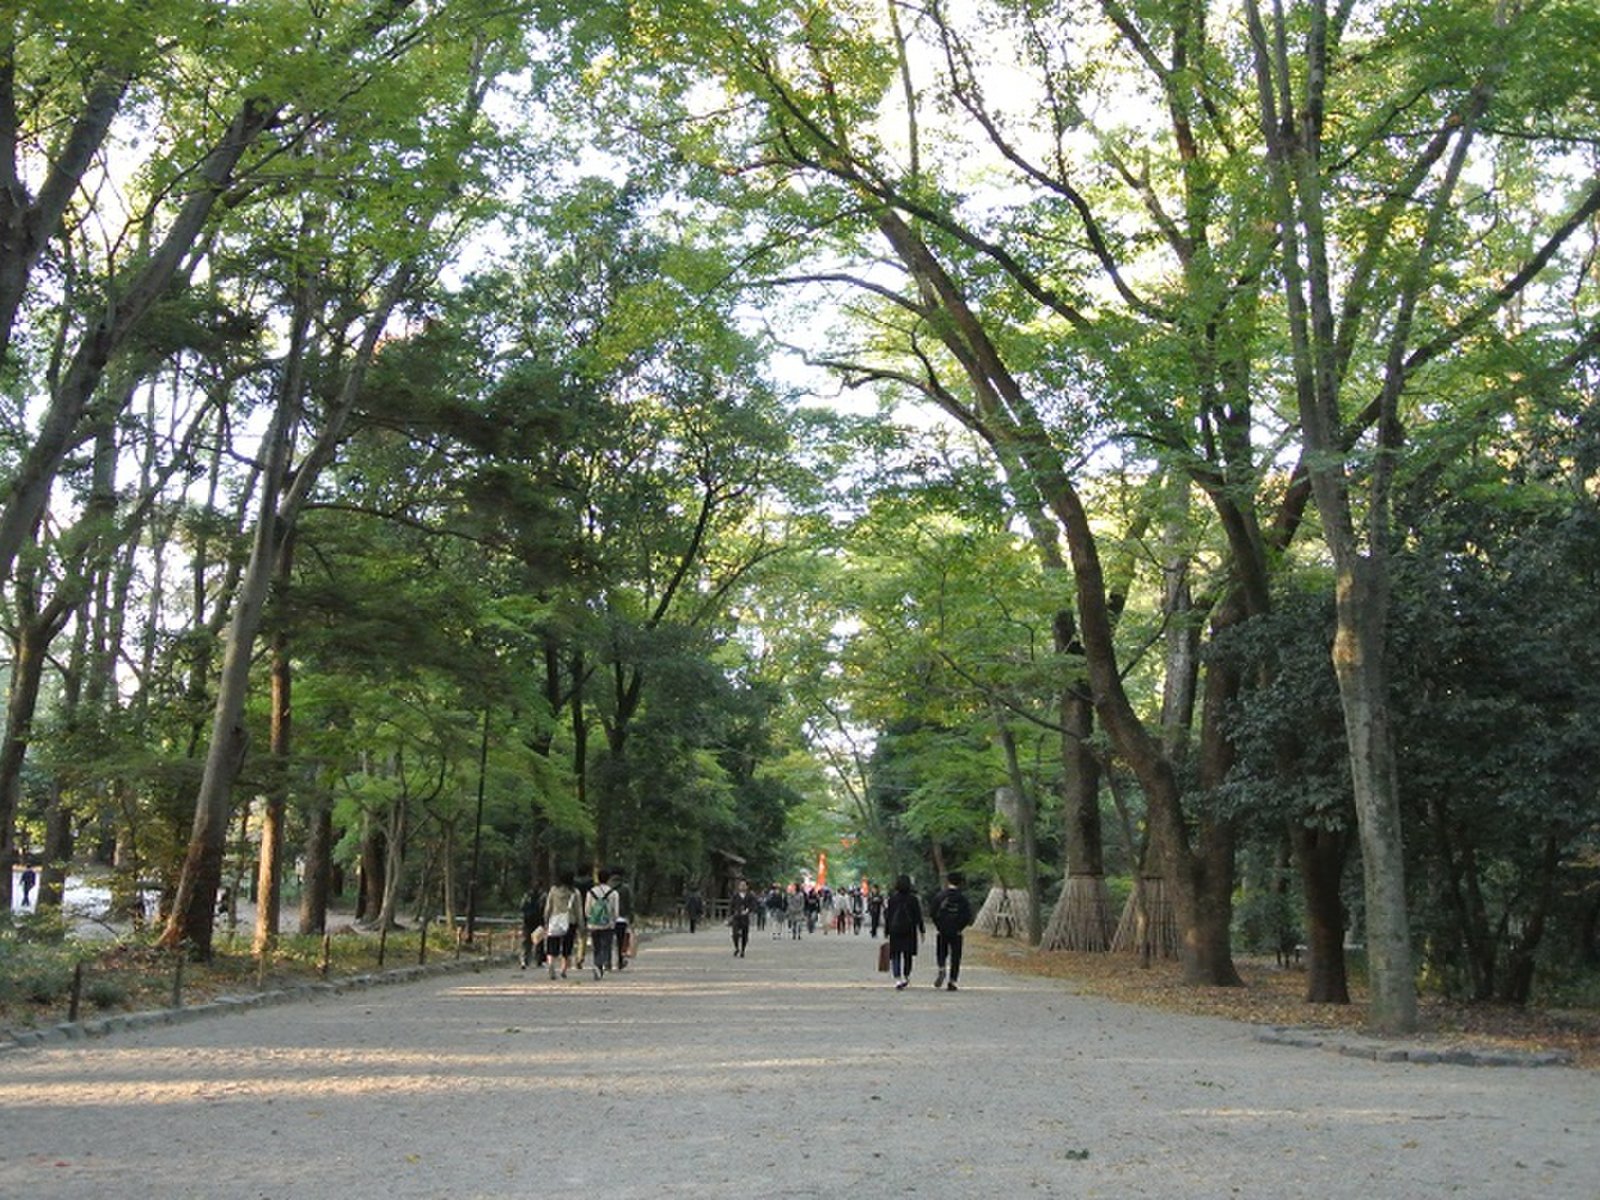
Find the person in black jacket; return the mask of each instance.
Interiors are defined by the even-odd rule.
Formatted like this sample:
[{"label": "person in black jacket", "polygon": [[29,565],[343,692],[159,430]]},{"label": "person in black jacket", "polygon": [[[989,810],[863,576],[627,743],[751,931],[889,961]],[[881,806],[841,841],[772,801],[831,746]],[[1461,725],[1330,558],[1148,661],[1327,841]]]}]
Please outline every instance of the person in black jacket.
[{"label": "person in black jacket", "polygon": [[919,940],[926,934],[920,901],[912,890],[910,878],[903,874],[898,877],[885,907],[885,929],[889,940],[891,970],[896,988],[902,990],[908,986]]},{"label": "person in black jacket", "polygon": [[736,888],[729,900],[729,923],[732,934],[734,956],[744,957],[749,941],[751,915],[757,909],[758,903],[757,898],[750,892],[747,880],[739,879]]},{"label": "person in black jacket", "polygon": [[964,878],[960,872],[951,872],[947,878],[946,886],[939,892],[932,905],[931,916],[936,929],[936,954],[937,972],[933,987],[956,991],[960,970],[965,929],[973,923],[974,915],[970,902],[962,890]]}]

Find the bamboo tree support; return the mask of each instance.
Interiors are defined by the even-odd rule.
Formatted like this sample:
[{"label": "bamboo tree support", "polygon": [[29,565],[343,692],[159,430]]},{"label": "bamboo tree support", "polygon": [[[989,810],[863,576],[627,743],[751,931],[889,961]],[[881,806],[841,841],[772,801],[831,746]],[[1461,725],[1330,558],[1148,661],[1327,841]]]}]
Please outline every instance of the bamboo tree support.
[{"label": "bamboo tree support", "polygon": [[427,953],[428,933],[428,919],[424,918],[420,927],[418,957],[418,965],[425,965]]},{"label": "bamboo tree support", "polygon": [[380,929],[379,935],[377,965],[380,969],[384,966],[386,954],[386,946],[388,930],[387,924]]},{"label": "bamboo tree support", "polygon": [[1000,938],[1027,937],[1027,918],[1029,895],[1026,889],[1009,889],[1002,886],[991,887],[989,894],[974,920],[973,927],[976,931]]},{"label": "bamboo tree support", "polygon": [[186,943],[181,943],[174,953],[174,968],[171,993],[171,1007],[175,1009],[183,1008],[183,981],[184,967],[186,955],[185,950]]},{"label": "bamboo tree support", "polygon": [[1111,948],[1116,925],[1112,912],[1109,892],[1103,875],[1077,874],[1068,876],[1065,887],[1048,923],[1041,945],[1042,949],[1055,951],[1106,952]]},{"label": "bamboo tree support", "polygon": [[322,979],[327,979],[331,963],[331,935],[325,932],[322,939],[321,952],[321,958],[319,966],[319,974]]},{"label": "bamboo tree support", "polygon": [[1179,957],[1179,937],[1173,905],[1164,880],[1156,876],[1147,876],[1138,880],[1124,908],[1111,948],[1113,952],[1136,952],[1142,965],[1147,965],[1153,958],[1175,959]]}]

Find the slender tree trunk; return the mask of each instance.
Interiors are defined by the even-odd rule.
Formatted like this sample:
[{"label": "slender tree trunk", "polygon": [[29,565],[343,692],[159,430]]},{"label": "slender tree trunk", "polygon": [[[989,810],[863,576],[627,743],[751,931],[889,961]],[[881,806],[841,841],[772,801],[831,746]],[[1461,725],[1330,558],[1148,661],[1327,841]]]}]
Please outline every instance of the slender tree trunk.
[{"label": "slender tree trunk", "polygon": [[[275,947],[278,938],[283,881],[283,850],[291,773],[290,762],[292,727],[292,674],[287,629],[280,625],[273,633],[271,659],[270,735],[271,779],[263,812],[259,856],[257,914],[253,943],[254,954],[261,955]],[[292,559],[293,536],[287,536],[278,559],[277,582],[280,595],[288,588]]]},{"label": "slender tree trunk", "polygon": [[1383,661],[1387,603],[1386,586],[1363,559],[1338,570],[1338,624],[1334,652],[1349,747],[1362,853],[1366,908],[1366,940],[1371,992],[1370,1021],[1378,1029],[1390,1032],[1410,1031],[1416,1027],[1416,990],[1405,884],[1404,844],[1388,712],[1387,679]]},{"label": "slender tree trunk", "polygon": [[408,836],[408,804],[403,794],[392,802],[383,827],[384,855],[380,905],[375,925],[380,929],[390,929],[398,927],[396,918]]}]

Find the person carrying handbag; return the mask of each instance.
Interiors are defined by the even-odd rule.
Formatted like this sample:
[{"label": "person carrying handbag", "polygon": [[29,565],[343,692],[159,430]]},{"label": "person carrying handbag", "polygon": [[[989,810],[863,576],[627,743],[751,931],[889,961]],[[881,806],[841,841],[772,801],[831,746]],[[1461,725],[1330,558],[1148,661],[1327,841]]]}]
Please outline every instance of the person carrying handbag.
[{"label": "person carrying handbag", "polygon": [[544,912],[545,948],[550,980],[556,978],[558,957],[560,961],[560,976],[565,979],[571,966],[575,942],[582,925],[581,894],[574,885],[574,877],[570,871],[562,874],[547,896]]}]

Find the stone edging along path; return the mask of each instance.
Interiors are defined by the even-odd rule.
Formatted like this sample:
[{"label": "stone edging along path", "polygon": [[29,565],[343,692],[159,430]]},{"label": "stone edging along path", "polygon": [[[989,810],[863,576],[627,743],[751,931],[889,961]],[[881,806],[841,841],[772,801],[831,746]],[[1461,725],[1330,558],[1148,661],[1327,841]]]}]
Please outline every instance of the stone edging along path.
[{"label": "stone edging along path", "polygon": [[[258,993],[219,996],[208,1001],[180,1007],[113,1015],[31,1029],[0,1031],[0,1053],[102,1037],[119,1032],[177,1024],[213,1016],[291,1002],[366,990],[372,987],[413,982],[435,976],[482,971],[516,962],[515,953],[402,967],[327,981],[309,982]],[[1505,1049],[1395,1041],[1340,1032],[1269,1025],[1255,1031],[1255,1041],[1306,1049],[1320,1049],[1346,1056],[1388,1063],[1444,1064],[1480,1067],[1540,1067],[1573,1065],[1573,1056],[1565,1051],[1525,1052]]]},{"label": "stone edging along path", "polygon": [[1345,1056],[1389,1063],[1443,1064],[1480,1067],[1526,1067],[1571,1066],[1575,1060],[1567,1051],[1521,1051],[1499,1048],[1485,1048],[1462,1044],[1440,1044],[1383,1039],[1342,1032],[1275,1026],[1261,1028],[1255,1032],[1255,1041],[1311,1049],[1320,1049]]},{"label": "stone edging along path", "polygon": [[382,985],[407,983],[442,975],[482,971],[486,968],[516,963],[515,953],[442,961],[295,985],[258,993],[218,996],[210,1000],[180,1007],[112,1015],[73,1022],[62,1022],[42,1028],[0,1031],[0,1053],[97,1038],[120,1032],[184,1023],[222,1014],[359,991]]}]

